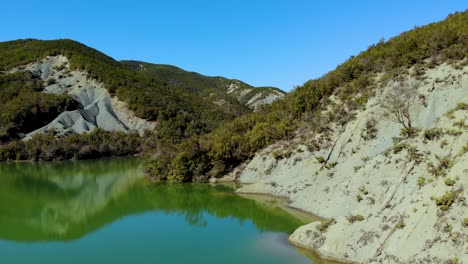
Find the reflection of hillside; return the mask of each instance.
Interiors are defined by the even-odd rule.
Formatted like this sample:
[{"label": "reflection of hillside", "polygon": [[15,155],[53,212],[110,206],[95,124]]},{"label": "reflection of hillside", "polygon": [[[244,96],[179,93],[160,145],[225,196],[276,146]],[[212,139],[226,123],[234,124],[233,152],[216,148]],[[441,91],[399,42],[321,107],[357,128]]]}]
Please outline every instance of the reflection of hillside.
[{"label": "reflection of hillside", "polygon": [[258,204],[254,201],[231,194],[232,188],[223,186],[211,186],[200,184],[170,185],[148,185],[140,182],[139,162],[134,159],[118,159],[81,162],[71,162],[51,164],[22,164],[0,165],[0,239],[23,241],[52,240],[50,241],[77,239],[122,217],[139,212],[158,211],[183,215],[188,223],[201,226],[206,225],[203,215],[207,213],[221,218],[232,217],[241,221],[250,220],[262,230],[291,232],[302,223],[282,210]]},{"label": "reflection of hillside", "polygon": [[119,159],[114,161],[108,160],[102,160],[82,162],[49,163],[37,164],[16,164],[0,165],[0,201],[0,235],[8,239],[23,240],[30,240],[67,237],[74,232],[73,228],[81,223],[86,222],[95,215],[102,211],[112,200],[116,199],[140,178],[139,165],[137,159]]}]

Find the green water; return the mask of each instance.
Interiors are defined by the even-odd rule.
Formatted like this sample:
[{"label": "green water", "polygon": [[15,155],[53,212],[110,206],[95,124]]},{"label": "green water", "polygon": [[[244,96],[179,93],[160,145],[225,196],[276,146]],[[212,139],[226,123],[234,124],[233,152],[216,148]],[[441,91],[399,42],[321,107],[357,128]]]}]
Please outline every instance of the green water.
[{"label": "green water", "polygon": [[165,184],[148,184],[142,177],[138,159],[113,159],[107,160],[37,164],[0,164],[0,263],[68,263],[262,263],[308,263],[314,261],[286,242],[287,235],[304,223],[277,206],[276,202],[254,201],[233,194],[233,187],[198,184],[173,185]]}]

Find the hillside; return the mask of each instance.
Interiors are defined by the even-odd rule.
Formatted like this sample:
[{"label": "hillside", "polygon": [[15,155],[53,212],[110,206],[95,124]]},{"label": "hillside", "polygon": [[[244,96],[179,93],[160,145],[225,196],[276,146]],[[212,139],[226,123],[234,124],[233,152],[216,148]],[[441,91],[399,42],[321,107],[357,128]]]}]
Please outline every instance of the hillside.
[{"label": "hillside", "polygon": [[247,185],[238,192],[272,194],[289,198],[292,206],[323,217],[324,221],[311,223],[300,228],[290,237],[292,243],[315,251],[325,258],[354,263],[468,263],[467,199],[468,177],[468,128],[466,124],[468,99],[468,11],[453,14],[443,21],[411,30],[389,40],[372,45],[369,49],[350,59],[319,79],[309,81],[281,99],[256,113],[242,116],[210,133],[172,147],[174,152],[163,152],[148,158],[146,168],[150,177],[159,181],[224,181],[237,180]]},{"label": "hillside", "polygon": [[240,104],[254,110],[265,104],[269,104],[285,95],[285,92],[273,87],[254,87],[238,80],[234,80],[221,77],[208,77],[195,72],[189,72],[174,66],[158,64],[153,64],[137,61],[120,61],[126,68],[142,72],[150,76],[159,80],[184,89],[189,92],[194,93],[222,105],[226,101],[236,101]]},{"label": "hillside", "polygon": [[[196,135],[207,133],[217,127],[221,123],[252,111],[256,106],[241,102],[228,94],[227,87],[206,87],[200,82],[197,91],[173,84],[163,78],[129,69],[127,64],[120,63],[104,54],[75,41],[69,40],[42,41],[28,39],[0,43],[0,113],[0,160],[89,158],[99,156],[135,154],[143,150],[138,146],[149,140],[145,145],[154,141],[178,143]],[[78,136],[92,131],[99,134],[99,138],[116,139],[120,142],[136,142],[119,149],[95,142],[90,135]],[[180,76],[184,82],[190,82],[194,76]],[[138,139],[134,134],[146,137]],[[204,89],[205,93],[199,93]],[[72,135],[72,139],[66,138]]]}]

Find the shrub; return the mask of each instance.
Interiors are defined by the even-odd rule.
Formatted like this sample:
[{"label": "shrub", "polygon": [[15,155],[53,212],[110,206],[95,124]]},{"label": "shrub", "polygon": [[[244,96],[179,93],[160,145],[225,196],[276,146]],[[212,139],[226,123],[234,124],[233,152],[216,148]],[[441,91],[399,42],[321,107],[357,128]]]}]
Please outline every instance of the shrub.
[{"label": "shrub", "polygon": [[444,182],[446,186],[453,186],[456,182],[456,181],[448,177],[446,178],[445,178]]},{"label": "shrub", "polygon": [[286,158],[290,158],[292,154],[292,152],[290,151],[274,151],[273,154],[274,159],[279,160]]},{"label": "shrub", "polygon": [[357,214],[359,215],[351,215],[347,217],[348,222],[352,224],[353,223],[357,221],[363,221],[365,219],[364,216]]},{"label": "shrub", "polygon": [[411,127],[406,127],[408,128],[403,128],[400,132],[400,136],[404,137],[405,138],[413,138],[419,135],[420,130],[419,128]]},{"label": "shrub", "polygon": [[446,192],[443,196],[434,198],[434,200],[436,204],[442,211],[446,211],[449,210],[450,206],[457,200],[459,193],[458,191],[448,191],[450,192]]},{"label": "shrub", "polygon": [[462,222],[462,226],[464,227],[468,227],[468,218],[464,218]]},{"label": "shrub", "polygon": [[397,154],[401,152],[401,151],[410,147],[408,144],[405,143],[401,143],[396,145],[392,148],[394,154]]},{"label": "shrub", "polygon": [[459,150],[458,156],[463,156],[464,154],[468,152],[468,143],[464,145],[460,151]]},{"label": "shrub", "polygon": [[48,86],[52,85],[56,83],[56,79],[52,78],[51,78],[47,80],[47,84]]},{"label": "shrub", "polygon": [[396,228],[399,229],[403,229],[406,225],[403,219],[400,219],[398,223],[396,224]]},{"label": "shrub", "polygon": [[374,139],[377,137],[378,131],[377,127],[376,126],[377,121],[373,118],[366,121],[365,129],[361,132],[361,137],[366,140]]},{"label": "shrub", "polygon": [[439,160],[439,164],[436,166],[435,166],[431,163],[429,166],[429,171],[436,177],[445,175],[447,170],[448,170],[453,166],[453,162],[449,155],[440,159]]},{"label": "shrub", "polygon": [[425,183],[426,179],[423,177],[419,177],[417,183],[420,188],[425,185]]},{"label": "shrub", "polygon": [[317,230],[323,233],[327,231],[330,225],[336,224],[336,220],[332,218],[330,219],[324,220],[318,225],[316,227]]},{"label": "shrub", "polygon": [[317,161],[322,164],[326,163],[326,159],[324,157],[320,156],[316,157]]},{"label": "shrub", "polygon": [[444,132],[443,129],[437,128],[433,128],[431,129],[427,129],[424,131],[424,135],[425,139],[430,140],[436,140],[442,137]]}]

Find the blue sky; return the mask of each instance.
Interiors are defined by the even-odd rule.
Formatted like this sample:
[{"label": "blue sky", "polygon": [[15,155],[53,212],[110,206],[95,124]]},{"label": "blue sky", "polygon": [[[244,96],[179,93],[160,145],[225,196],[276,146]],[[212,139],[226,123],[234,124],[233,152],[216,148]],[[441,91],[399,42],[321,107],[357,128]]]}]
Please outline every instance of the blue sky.
[{"label": "blue sky", "polygon": [[178,0],[128,1],[71,0],[67,1],[10,1],[2,2],[0,41],[27,38],[49,39],[66,38],[74,39],[99,50],[118,60],[131,59],[173,65],[207,75],[240,79],[256,86],[276,86],[288,91],[310,79],[319,77],[382,38],[388,39],[414,27],[441,20],[451,13],[466,10],[468,6],[466,0],[413,0],[373,1],[355,0],[351,1],[337,0],[316,1],[312,0],[209,0],[187,1]]}]

